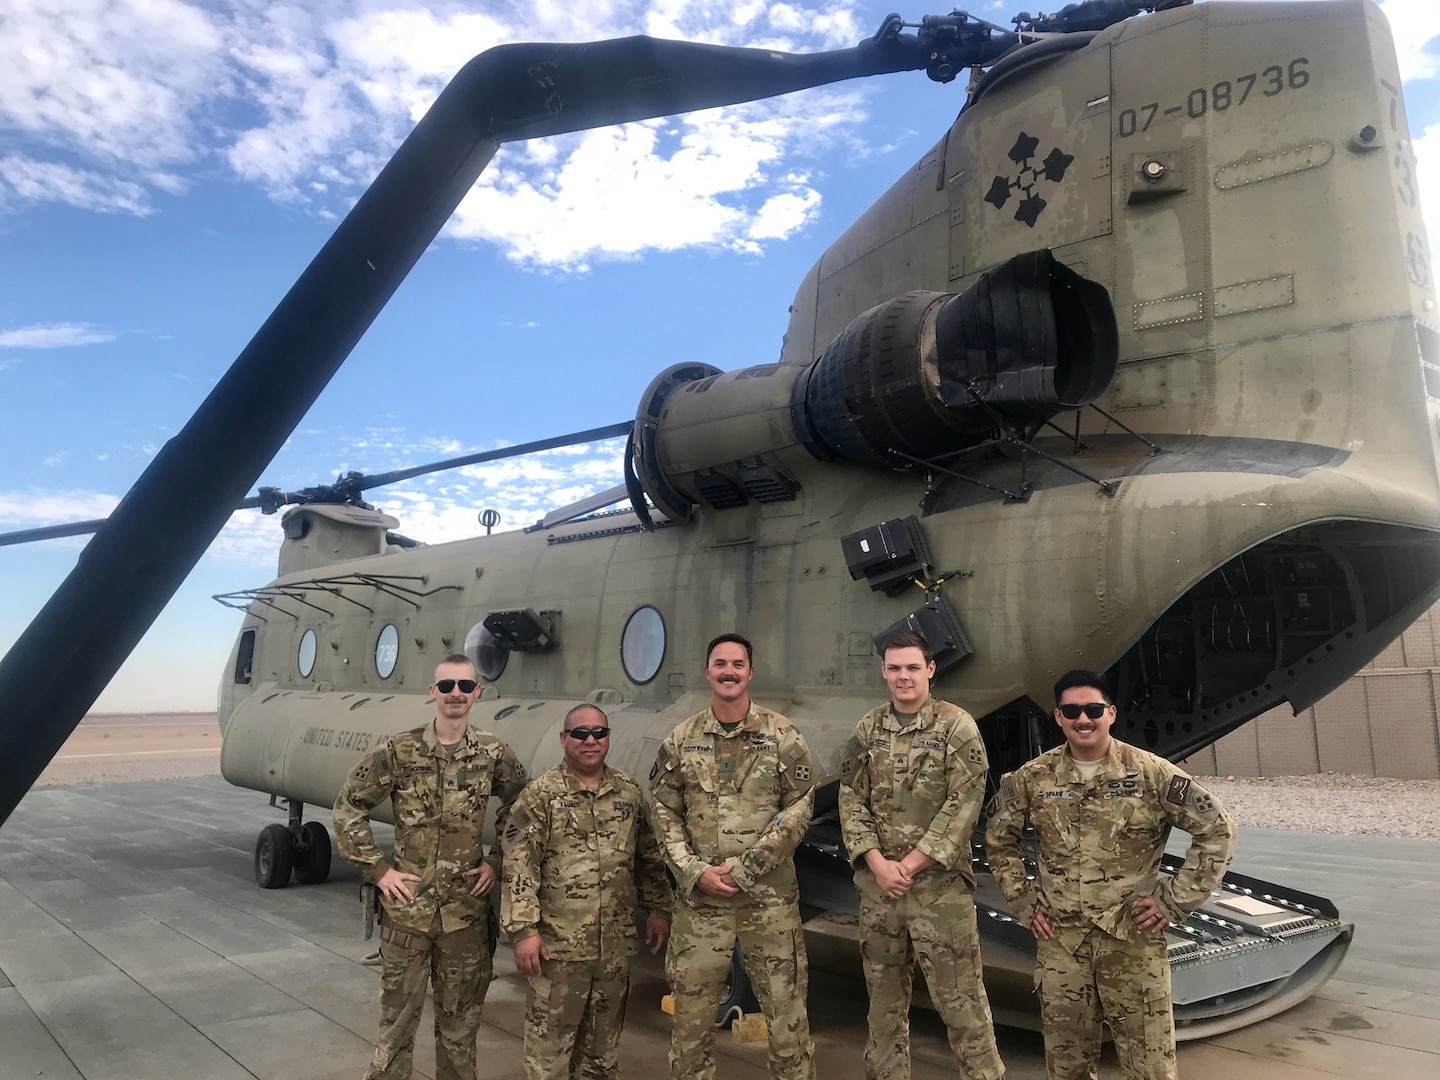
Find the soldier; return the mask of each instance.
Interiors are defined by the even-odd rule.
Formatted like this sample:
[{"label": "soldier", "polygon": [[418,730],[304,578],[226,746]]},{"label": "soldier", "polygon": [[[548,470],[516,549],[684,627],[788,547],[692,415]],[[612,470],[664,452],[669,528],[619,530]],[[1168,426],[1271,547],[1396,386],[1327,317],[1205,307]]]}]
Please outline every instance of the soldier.
[{"label": "soldier", "polygon": [[[990,809],[987,837],[988,862],[1018,919],[1028,924],[1037,939],[1036,986],[1040,995],[1049,1080],[1095,1080],[1103,1020],[1109,1024],[1124,1075],[1149,1080],[1177,1078],[1169,965],[1164,928],[1181,921],[1210,895],[1228,867],[1235,845],[1236,825],[1216,799],[1171,762],[1111,738],[1116,711],[1102,675],[1080,669],[1063,675],[1055,684],[1055,718],[1067,741],[1005,776]],[[1192,836],[1184,865],[1175,877],[1160,873],[1160,862],[1172,825]],[[1028,822],[1039,836],[1038,880],[1026,877],[1020,839]]]},{"label": "soldier", "polygon": [[814,1053],[806,1010],[808,967],[800,920],[793,852],[810,824],[814,800],[811,759],[805,740],[784,716],[751,703],[752,648],[739,634],[721,634],[707,648],[706,676],[712,690],[712,706],[682,722],[661,746],[651,777],[655,828],[678,886],[674,930],[665,965],[676,1004],[669,1060],[673,1080],[710,1080],[714,1075],[714,1016],[737,939],[768,1026],[770,1075],[785,1080],[814,1080]]},{"label": "soldier", "polygon": [[[481,829],[489,796],[497,798],[496,829],[502,829],[527,776],[524,767],[505,743],[468,725],[468,716],[478,695],[475,666],[465,655],[449,655],[437,666],[430,690],[437,710],[433,723],[390,738],[355,767],[340,790],[334,809],[337,843],[343,857],[362,866],[381,893],[381,1015],[376,1050],[365,1080],[405,1080],[411,1075],[414,1040],[424,1000],[427,974],[433,984],[437,1080],[476,1080],[475,1050],[482,1006],[492,975],[491,911],[487,895],[501,867],[498,849],[483,859]],[[389,798],[396,823],[393,862],[386,862],[373,837],[368,812]]]},{"label": "soldier", "polygon": [[517,801],[503,835],[502,925],[513,938],[516,967],[529,978],[525,1027],[525,1075],[528,1080],[614,1080],[618,1075],[616,1055],[628,996],[631,957],[636,953],[635,900],[647,911],[646,942],[656,954],[668,940],[671,887],[645,811],[641,788],[629,775],[605,765],[610,733],[605,713],[586,703],[567,713],[561,734],[564,761],[529,783]]},{"label": "soldier", "polygon": [[1004,1078],[985,989],[973,894],[970,842],[984,799],[988,760],[976,724],[967,711],[930,696],[929,685],[936,669],[930,647],[920,634],[902,629],[882,645],[882,672],[890,692],[891,702],[865,713],[846,749],[839,800],[843,837],[855,867],[855,883],[859,892],[863,966],[870,1000],[865,1058],[867,1080],[909,1080],[911,1071],[909,1029],[913,968],[917,958],[929,986],[931,999],[947,1026],[950,1044],[965,1076],[993,1080]]}]

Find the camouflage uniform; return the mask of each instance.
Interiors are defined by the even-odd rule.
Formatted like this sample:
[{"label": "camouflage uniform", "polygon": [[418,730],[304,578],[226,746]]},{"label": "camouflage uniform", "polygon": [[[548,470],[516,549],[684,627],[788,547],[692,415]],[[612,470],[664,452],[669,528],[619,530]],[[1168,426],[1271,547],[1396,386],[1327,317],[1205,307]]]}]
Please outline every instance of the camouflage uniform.
[{"label": "camouflage uniform", "polygon": [[[914,962],[919,962],[964,1076],[994,1080],[1004,1077],[985,989],[973,895],[975,882],[970,859],[970,839],[983,802],[987,763],[984,746],[972,716],[957,706],[928,697],[911,720],[900,719],[890,703],[870,711],[860,721],[846,750],[839,801],[843,837],[856,868],[855,881],[859,893],[863,967],[870,999],[865,1067],[868,1080],[907,1080],[910,1076],[909,1014]],[[873,848],[894,861],[917,849],[937,862],[916,874],[908,894],[896,901],[884,895],[862,856]]]},{"label": "camouflage uniform", "polygon": [[530,1080],[613,1080],[618,1074],[616,1056],[629,988],[630,958],[637,952],[636,901],[650,914],[669,917],[672,901],[668,877],[646,814],[640,786],[626,774],[605,766],[598,787],[592,789],[564,762],[530,782],[516,802],[503,836],[502,928],[517,940],[540,934],[550,959],[542,961],[542,976],[529,978],[525,1027],[525,1076]]},{"label": "camouflage uniform", "polygon": [[[511,805],[525,783],[526,770],[505,742],[471,727],[449,754],[439,744],[434,723],[390,738],[353,768],[333,807],[337,845],[344,858],[362,866],[368,879],[377,880],[391,867],[375,842],[368,813],[390,798],[395,821],[393,868],[421,877],[410,885],[414,900],[396,905],[384,900],[381,933],[381,1017],[376,1049],[366,1080],[398,1080],[411,1076],[414,1041],[424,999],[427,973],[434,988],[437,1080],[472,1080],[476,1076],[475,1049],[482,1005],[492,974],[489,898],[470,895],[473,882],[462,875],[482,862],[481,829],[489,796],[497,797],[496,831],[504,827]],[[485,859],[498,874],[501,861],[497,850]]]},{"label": "camouflage uniform", "polygon": [[[991,807],[987,833],[988,864],[1019,919],[1028,924],[1040,904],[1047,907],[1054,937],[1039,941],[1035,981],[1040,994],[1048,1073],[1051,1080],[1094,1080],[1103,1020],[1109,1024],[1126,1077],[1166,1080],[1177,1077],[1169,969],[1164,932],[1142,931],[1133,922],[1133,903],[1151,895],[1172,923],[1179,923],[1214,890],[1234,854],[1235,822],[1217,801],[1178,767],[1159,757],[1113,739],[1098,772],[1089,782],[1080,776],[1066,746],[1054,748],[1005,777]],[[1184,867],[1175,878],[1159,872],[1160,862],[1172,825],[1192,835]],[[1022,862],[1021,837],[1028,821],[1039,835],[1039,880],[1028,879]]]},{"label": "camouflage uniform", "polygon": [[[806,1010],[808,963],[801,929],[793,852],[808,828],[813,811],[812,763],[806,741],[784,716],[753,704],[744,720],[728,734],[709,709],[685,720],[662,744],[651,777],[653,823],[677,884],[678,904],[665,965],[676,1004],[670,1054],[671,1077],[708,1079],[714,1076],[714,1017],[737,940],[768,1025],[770,1075],[787,1080],[813,1080],[814,1054]],[[706,868],[730,862],[739,893],[730,897],[713,897],[696,886]]]}]

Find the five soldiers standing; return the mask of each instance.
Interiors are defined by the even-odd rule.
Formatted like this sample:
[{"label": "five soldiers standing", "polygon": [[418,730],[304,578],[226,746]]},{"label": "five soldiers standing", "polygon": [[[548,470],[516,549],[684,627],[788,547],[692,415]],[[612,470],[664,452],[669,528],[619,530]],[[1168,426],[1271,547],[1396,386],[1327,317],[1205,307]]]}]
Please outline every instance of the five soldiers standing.
[{"label": "five soldiers standing", "polygon": [[[806,1008],[808,974],[793,853],[811,824],[816,778],[806,740],[784,716],[751,702],[752,648],[739,634],[721,634],[706,649],[711,706],[680,724],[662,744],[650,777],[649,817],[638,783],[606,765],[610,731],[606,715],[594,705],[578,705],[563,720],[563,762],[525,787],[525,771],[506,744],[467,725],[478,687],[468,658],[448,656],[435,671],[436,721],[392,738],[355,767],[334,806],[340,851],[363,867],[383,894],[381,1028],[369,1078],[406,1079],[428,972],[435,986],[437,1078],[473,1080],[480,1007],[491,976],[488,893],[501,869],[498,852],[482,858],[480,830],[488,797],[497,796],[496,833],[503,849],[503,920],[529,988],[525,1026],[526,1080],[613,1080],[637,937],[635,903],[648,912],[644,933],[653,953],[664,947],[675,1006],[669,1061],[674,1080],[714,1077],[714,1013],[738,945],[768,1025],[770,1074],[781,1080],[815,1080],[815,1061]],[[1057,681],[1055,717],[1067,742],[1005,777],[990,810],[986,848],[995,879],[1038,941],[1037,969],[1049,1080],[1094,1080],[1102,1020],[1109,1023],[1126,1076],[1167,1080],[1177,1075],[1164,926],[1180,921],[1216,887],[1234,851],[1235,824],[1213,797],[1170,762],[1109,738],[1116,708],[1099,674],[1076,670]],[[934,659],[923,637],[903,630],[883,643],[882,670],[891,700],[862,717],[840,763],[839,814],[860,897],[863,964],[870,1000],[866,1069],[868,1080],[908,1080],[912,966],[919,964],[965,1077],[1002,1080],[980,956],[970,852],[989,767],[976,723],[966,711],[929,695]],[[392,866],[374,842],[367,814],[387,798],[394,804],[396,839]],[[1158,869],[1172,824],[1193,836],[1185,865],[1173,880]],[[1039,835],[1039,878],[1027,878],[1019,842],[1028,825]]]}]

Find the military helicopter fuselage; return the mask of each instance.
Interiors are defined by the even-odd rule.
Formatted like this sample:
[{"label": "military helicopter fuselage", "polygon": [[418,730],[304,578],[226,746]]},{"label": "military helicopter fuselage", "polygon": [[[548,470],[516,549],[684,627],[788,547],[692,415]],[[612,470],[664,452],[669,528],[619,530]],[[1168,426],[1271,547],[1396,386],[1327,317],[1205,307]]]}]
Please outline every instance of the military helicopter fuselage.
[{"label": "military helicopter fuselage", "polygon": [[[1045,714],[1052,679],[1073,666],[1110,670],[1119,691],[1119,737],[1178,760],[1276,705],[1307,706],[1349,677],[1440,596],[1440,337],[1394,50],[1384,17],[1366,0],[1306,3],[1200,3],[1019,47],[978,78],[955,125],[820,257],[797,291],[780,359],[727,372],[679,363],[642,393],[628,451],[630,510],[429,547],[391,544],[392,518],[360,507],[302,506],[287,513],[278,579],[254,591],[219,693],[226,779],[301,804],[328,805],[361,752],[433,715],[426,694],[435,662],[452,651],[472,655],[487,681],[472,720],[504,738],[537,771],[560,759],[556,728],[575,702],[594,701],[612,717],[612,763],[645,776],[661,737],[705,703],[704,643],[734,629],[756,643],[754,697],[800,724],[823,770],[820,815],[832,804],[842,749],[861,713],[884,699],[875,638],[905,621],[924,631],[942,662],[933,690],[981,718],[995,779],[1058,738]],[[1216,1029],[1214,998],[1235,995],[1235,1017],[1276,1010],[1337,965],[1350,933],[1324,900],[1295,900],[1317,923],[1313,948],[1242,985],[1195,989],[1195,1034]]]}]

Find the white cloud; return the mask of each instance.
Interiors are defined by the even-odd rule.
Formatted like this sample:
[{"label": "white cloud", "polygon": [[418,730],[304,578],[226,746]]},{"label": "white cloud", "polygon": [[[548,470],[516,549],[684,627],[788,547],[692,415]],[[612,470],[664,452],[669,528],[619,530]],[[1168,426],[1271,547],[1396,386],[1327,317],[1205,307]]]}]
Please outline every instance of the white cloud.
[{"label": "white cloud", "polygon": [[137,216],[147,216],[153,212],[147,190],[140,184],[104,173],[52,162],[37,161],[23,155],[14,154],[0,158],[0,204],[32,202],[59,202],[100,213],[127,213]]},{"label": "white cloud", "polygon": [[58,323],[54,324],[39,324],[12,330],[0,330],[0,349],[42,349],[79,346],[104,343],[115,340],[117,334],[99,330],[85,324]]},{"label": "white cloud", "polygon": [[192,159],[196,136],[197,106],[219,81],[221,33],[204,10],[180,0],[7,0],[0,44],[0,121],[49,143],[82,148],[90,158],[145,168]]},{"label": "white cloud", "polygon": [[[401,9],[394,0],[320,0],[304,5],[245,0],[11,0],[0,40],[0,135],[20,136],[24,150],[0,166],[0,202],[51,200],[103,212],[150,213],[154,192],[177,193],[216,165],[326,220],[344,213],[457,70],[479,51],[510,41],[585,41],[645,32],[666,37],[802,51],[848,46],[866,36],[849,2],[730,0],[437,0]],[[718,244],[748,250],[802,228],[818,209],[819,193],[780,180],[814,147],[815,132],[864,120],[863,96],[853,92],[843,98],[803,95],[756,110],[737,109],[506,148],[497,173],[470,195],[451,229],[452,236],[496,243],[522,262],[579,269],[595,258],[629,258],[646,249]],[[611,184],[614,169],[629,170],[633,185]]]},{"label": "white cloud", "polygon": [[1402,79],[1407,81],[1432,78],[1440,71],[1440,48],[1436,48],[1440,35],[1440,11],[1435,0],[1383,0],[1380,6],[1392,29]]}]

